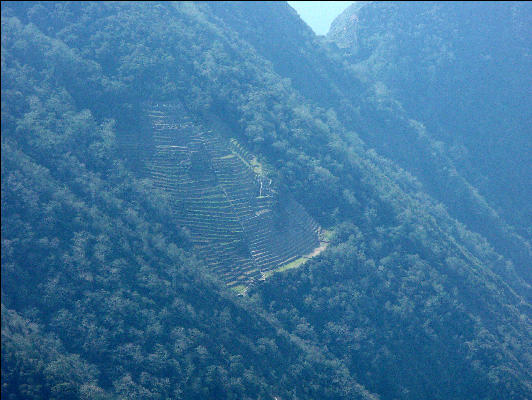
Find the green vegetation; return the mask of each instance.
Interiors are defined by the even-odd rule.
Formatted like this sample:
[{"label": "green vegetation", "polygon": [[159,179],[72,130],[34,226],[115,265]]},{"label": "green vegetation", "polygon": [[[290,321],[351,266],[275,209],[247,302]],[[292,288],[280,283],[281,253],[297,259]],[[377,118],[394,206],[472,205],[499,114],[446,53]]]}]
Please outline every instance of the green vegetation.
[{"label": "green vegetation", "polygon": [[531,5],[527,2],[451,3],[445,5],[429,2],[421,3],[355,3],[333,22],[328,38],[340,47],[344,57],[358,77],[368,83],[367,97],[373,99],[374,106],[365,112],[388,117],[379,127],[371,126],[374,132],[357,130],[363,139],[383,155],[392,159],[422,182],[426,190],[445,205],[451,215],[466,224],[468,228],[486,237],[494,248],[514,262],[520,275],[532,284],[532,270],[530,266],[532,231],[532,185],[524,183],[531,181],[530,161],[531,78],[532,61],[528,54],[532,44],[530,38]]},{"label": "green vegetation", "polygon": [[266,279],[267,278],[274,274],[273,273],[286,271],[287,270],[297,268],[304,264],[304,263],[309,259],[305,257],[301,257],[280,267],[272,271],[269,271],[263,275]]},{"label": "green vegetation", "polygon": [[261,176],[264,175],[264,170],[262,165],[258,161],[256,157],[253,157],[250,162],[250,166],[251,165],[253,170],[256,174]]},{"label": "green vegetation", "polygon": [[[145,113],[150,122],[144,129],[152,134],[150,139],[154,149],[145,153],[148,174],[156,187],[169,196],[176,206],[171,209],[177,222],[190,231],[190,239],[197,249],[197,253],[205,260],[211,270],[230,286],[239,284],[250,285],[261,277],[261,273],[273,269],[290,259],[308,253],[317,245],[319,228],[314,220],[287,195],[282,200],[271,188],[271,180],[263,176],[262,167],[252,155],[233,138],[228,141],[223,137],[197,123],[186,122],[191,119],[181,103],[160,103],[147,107]],[[275,229],[274,221],[283,219],[283,229]]]},{"label": "green vegetation", "polygon": [[[124,39],[130,35],[156,40],[175,56],[184,55],[191,37],[180,44],[162,39],[164,30],[171,30],[169,37],[179,41],[183,34],[201,37],[204,26],[189,27],[194,18],[185,7],[176,11],[145,4],[33,3],[2,3],[2,399],[117,398],[140,399],[181,398],[290,398],[292,391],[299,398],[363,398],[355,380],[330,356],[323,357],[286,333],[261,310],[242,302],[199,261],[193,246],[194,232],[179,228],[175,194],[161,189],[145,170],[174,175],[179,147],[158,148],[143,128],[145,104],[164,94],[158,72],[135,69],[165,64],[164,58],[153,55],[140,64],[134,59],[144,51],[142,41]],[[203,197],[202,204],[216,203],[220,197],[214,192]],[[329,388],[328,382],[335,376],[342,380],[340,386]],[[151,25],[153,37],[139,33]],[[173,162],[165,164],[161,160],[174,154]],[[305,376],[318,384],[309,388]],[[135,55],[133,60],[125,61],[124,54]],[[195,85],[188,81],[187,96]],[[111,31],[101,31],[101,22]],[[84,15],[84,22],[79,24],[78,15]],[[210,39],[197,42],[208,46]]]},{"label": "green vegetation", "polygon": [[245,294],[247,290],[247,286],[243,285],[236,285],[231,287],[232,290],[239,294]]},{"label": "green vegetation", "polygon": [[[2,374],[1,395],[8,399],[402,399],[532,399],[530,284],[525,274],[532,261],[526,239],[514,235],[507,222],[492,215],[492,198],[478,189],[474,180],[450,161],[448,149],[433,140],[434,132],[375,81],[371,67],[365,76],[346,52],[314,36],[288,5],[281,2],[130,2],[2,2]],[[384,14],[387,34],[365,37],[366,44],[417,35],[429,39],[432,25]],[[528,26],[531,8],[509,5],[515,26]],[[495,7],[494,16],[479,14],[481,29],[500,31]],[[318,231],[328,242],[327,250],[292,269],[319,244]],[[280,268],[285,272],[248,286],[248,277]],[[370,4],[362,21],[380,21],[379,4]],[[454,20],[434,7],[428,15]],[[377,63],[380,59],[368,46],[366,56]],[[532,53],[526,41],[520,48]],[[400,72],[410,68],[397,62]]]},{"label": "green vegetation", "polygon": [[335,231],[331,230],[322,229],[321,234],[324,240],[328,242],[332,240],[334,236],[334,232]]},{"label": "green vegetation", "polygon": [[300,266],[305,263],[308,259],[309,258],[303,257],[302,257],[282,266],[278,269],[277,268],[276,272],[280,272],[299,267]]}]

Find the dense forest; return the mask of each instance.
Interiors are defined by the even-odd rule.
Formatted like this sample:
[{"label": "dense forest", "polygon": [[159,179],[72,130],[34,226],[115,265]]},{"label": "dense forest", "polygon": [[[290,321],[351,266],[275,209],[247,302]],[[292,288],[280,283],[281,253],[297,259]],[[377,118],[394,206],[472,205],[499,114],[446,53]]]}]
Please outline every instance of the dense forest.
[{"label": "dense forest", "polygon": [[[408,129],[398,130],[395,136],[364,138],[369,143],[420,179],[431,194],[447,206],[451,214],[490,240],[497,250],[520,264],[529,265],[532,218],[530,172],[532,150],[530,138],[532,78],[528,72],[532,69],[532,15],[530,4],[525,2],[489,3],[473,2],[444,4],[436,2],[389,4],[363,3],[350,6],[333,24],[327,38],[340,47],[351,68],[359,78],[367,82],[378,101],[393,109],[396,115],[415,120],[409,139],[404,141]],[[529,282],[532,278],[530,267],[520,271]]]},{"label": "dense forest", "polygon": [[[490,5],[365,3],[352,6],[334,22],[328,37],[318,37],[285,2],[2,2],[2,319],[1,394],[6,399],[420,399],[526,399],[532,397],[531,182],[530,81],[532,9],[528,3],[498,3]],[[124,146],[125,138],[143,137],[143,114],[147,103],[178,103],[195,122],[227,138],[234,138],[259,161],[278,195],[293,197],[330,235],[327,249],[298,268],[276,273],[238,297],[207,265],[172,212],[175,199],[140,172],[142,162]]]}]

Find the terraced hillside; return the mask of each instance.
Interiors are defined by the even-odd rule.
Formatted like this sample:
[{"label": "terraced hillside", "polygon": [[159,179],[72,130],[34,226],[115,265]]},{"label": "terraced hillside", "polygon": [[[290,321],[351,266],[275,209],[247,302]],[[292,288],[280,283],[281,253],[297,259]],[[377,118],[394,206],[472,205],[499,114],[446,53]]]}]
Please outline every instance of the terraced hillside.
[{"label": "terraced hillside", "polygon": [[264,277],[266,273],[310,253],[320,245],[319,238],[320,227],[294,199],[283,200],[271,187],[271,181],[258,171],[256,160],[234,139],[229,139],[201,127],[190,120],[179,105],[158,104],[149,106],[145,111],[147,117],[149,134],[144,138],[150,143],[144,155],[148,175],[158,187],[171,195],[174,215],[178,224],[187,228],[199,254],[207,263],[229,286],[248,285]]}]

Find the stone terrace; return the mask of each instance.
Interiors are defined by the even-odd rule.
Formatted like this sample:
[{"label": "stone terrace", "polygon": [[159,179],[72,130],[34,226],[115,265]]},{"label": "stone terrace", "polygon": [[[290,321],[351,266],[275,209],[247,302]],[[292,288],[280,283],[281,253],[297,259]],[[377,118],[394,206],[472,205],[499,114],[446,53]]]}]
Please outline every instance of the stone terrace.
[{"label": "stone terrace", "polygon": [[[144,110],[149,122],[147,129],[151,132],[151,150],[146,156],[147,171],[155,186],[170,194],[174,205],[173,210],[176,222],[190,231],[192,240],[200,256],[215,273],[230,286],[243,285],[248,286],[260,278],[264,272],[277,268],[311,252],[319,246],[319,226],[298,203],[291,199],[279,204],[279,196],[272,190],[269,179],[255,172],[251,163],[253,156],[234,139],[229,140],[190,121],[183,109],[176,105],[154,104]],[[282,213],[275,215],[281,207]]]}]

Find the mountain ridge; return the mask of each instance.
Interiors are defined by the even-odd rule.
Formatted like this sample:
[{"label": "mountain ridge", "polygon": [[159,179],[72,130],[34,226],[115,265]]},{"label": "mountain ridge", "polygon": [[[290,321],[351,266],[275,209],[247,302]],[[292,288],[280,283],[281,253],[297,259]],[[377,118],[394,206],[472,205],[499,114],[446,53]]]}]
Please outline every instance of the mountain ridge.
[{"label": "mountain ridge", "polygon": [[[148,4],[91,3],[2,4],[2,296],[3,310],[2,337],[9,346],[2,346],[2,394],[20,398],[89,398],[92,392],[104,398],[423,398],[527,398],[531,392],[530,361],[530,289],[507,257],[494,251],[490,242],[449,215],[445,207],[426,193],[419,180],[369,146],[353,129],[355,122],[380,123],[364,113],[347,120],[355,106],[330,94],[337,81],[311,63],[309,77],[321,76],[327,107],[309,94],[313,83],[278,73],[274,42],[257,45],[260,35],[227,22],[235,9],[240,22],[272,27],[263,17],[279,13],[288,24],[296,15],[285,5],[254,5],[174,3]],[[145,102],[177,101],[208,128],[226,133],[258,158],[280,193],[290,193],[324,228],[332,230],[329,248],[298,268],[275,274],[240,298],[230,292],[196,255],[186,231],[176,229],[171,198],[156,188],[152,179],[140,178],[118,143],[129,135],[145,135],[139,123]],[[292,56],[299,51],[311,62],[313,48],[347,80],[352,77],[340,56],[318,42],[299,21],[293,44],[284,48]],[[83,377],[66,374],[69,364],[90,370]],[[18,337],[11,332],[16,325],[25,326]],[[55,349],[48,354],[41,352],[46,343]],[[348,87],[365,87],[357,80]],[[296,38],[307,36],[311,45]]]}]

